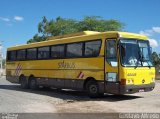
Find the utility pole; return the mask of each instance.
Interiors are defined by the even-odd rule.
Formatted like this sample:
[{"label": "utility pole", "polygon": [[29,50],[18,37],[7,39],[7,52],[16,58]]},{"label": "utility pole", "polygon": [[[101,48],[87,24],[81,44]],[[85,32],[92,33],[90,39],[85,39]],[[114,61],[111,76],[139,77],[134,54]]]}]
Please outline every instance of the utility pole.
[{"label": "utility pole", "polygon": [[2,50],[3,46],[2,48],[2,42],[4,41],[0,41],[0,76],[2,76],[3,72],[3,62],[2,64],[3,60],[3,54]]}]

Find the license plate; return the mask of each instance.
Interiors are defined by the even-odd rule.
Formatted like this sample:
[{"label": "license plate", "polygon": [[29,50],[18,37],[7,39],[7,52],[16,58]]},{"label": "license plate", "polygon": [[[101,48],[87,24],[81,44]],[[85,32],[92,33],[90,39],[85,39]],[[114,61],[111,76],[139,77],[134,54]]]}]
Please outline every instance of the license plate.
[{"label": "license plate", "polygon": [[144,92],[144,89],[140,89],[139,92]]}]

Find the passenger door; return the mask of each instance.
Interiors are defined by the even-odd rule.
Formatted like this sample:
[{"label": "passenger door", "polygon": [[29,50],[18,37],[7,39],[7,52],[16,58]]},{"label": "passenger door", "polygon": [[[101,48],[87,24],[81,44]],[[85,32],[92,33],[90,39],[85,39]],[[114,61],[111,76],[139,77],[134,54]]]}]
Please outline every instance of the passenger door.
[{"label": "passenger door", "polygon": [[106,92],[116,94],[119,92],[119,88],[118,73],[118,60],[117,56],[118,58],[117,51],[117,39],[107,39],[105,45],[106,46],[105,49],[105,88]]}]

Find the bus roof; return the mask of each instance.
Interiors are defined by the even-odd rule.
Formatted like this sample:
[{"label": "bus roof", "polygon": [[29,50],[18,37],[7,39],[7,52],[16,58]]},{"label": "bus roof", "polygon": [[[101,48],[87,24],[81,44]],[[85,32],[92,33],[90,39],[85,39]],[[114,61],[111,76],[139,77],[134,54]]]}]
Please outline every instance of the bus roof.
[{"label": "bus roof", "polygon": [[119,36],[119,37],[134,38],[144,39],[144,40],[148,39],[146,36],[138,34],[126,32],[112,31],[103,32],[91,31],[82,31],[84,32],[73,33],[65,35],[55,36],[48,37],[47,40],[53,40],[65,38],[74,37],[78,36],[91,35],[99,35],[102,34],[100,35],[105,34],[118,34]]},{"label": "bus roof", "polygon": [[[68,42],[64,42],[68,39],[80,38],[87,37],[105,37],[109,36],[112,37],[112,35],[115,39],[115,37],[130,38],[135,38],[145,40],[149,39],[146,36],[138,34],[126,32],[112,31],[103,32],[91,31],[84,31],[82,32],[74,33],[70,34],[57,36],[53,37],[53,36],[47,38],[46,41],[39,42],[27,44],[21,45],[17,45],[9,48],[6,50],[13,50],[22,49],[36,47],[43,46],[44,44],[44,46],[48,44],[49,45],[51,43],[56,42],[54,43],[58,42],[57,43],[63,42],[61,43],[66,43]],[[75,43],[75,40],[74,41]]]},{"label": "bus roof", "polygon": [[90,35],[94,35],[99,34],[102,32],[92,31],[82,31],[84,32],[73,33],[64,35],[56,36],[52,36],[47,38],[47,40],[52,40],[65,38],[79,36]]}]

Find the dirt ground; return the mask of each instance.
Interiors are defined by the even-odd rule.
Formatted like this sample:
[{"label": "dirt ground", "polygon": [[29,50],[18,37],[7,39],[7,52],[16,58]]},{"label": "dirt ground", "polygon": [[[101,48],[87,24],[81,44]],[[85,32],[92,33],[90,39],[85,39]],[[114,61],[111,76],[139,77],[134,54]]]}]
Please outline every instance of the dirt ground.
[{"label": "dirt ground", "polygon": [[89,98],[84,92],[70,90],[66,90],[58,91],[54,89],[40,89],[36,91],[34,91],[27,89],[28,90],[21,89],[19,85],[12,84],[5,80],[5,77],[1,78],[0,79],[0,113],[104,113],[127,112],[131,113],[132,112],[136,113],[137,112],[141,112],[145,113],[149,112],[158,113],[160,112],[160,95],[159,91],[160,87],[160,81],[156,81],[156,86],[154,90],[150,92],[146,92],[138,93],[130,95],[117,96],[115,95],[107,95],[107,93],[104,97],[93,99]]}]

